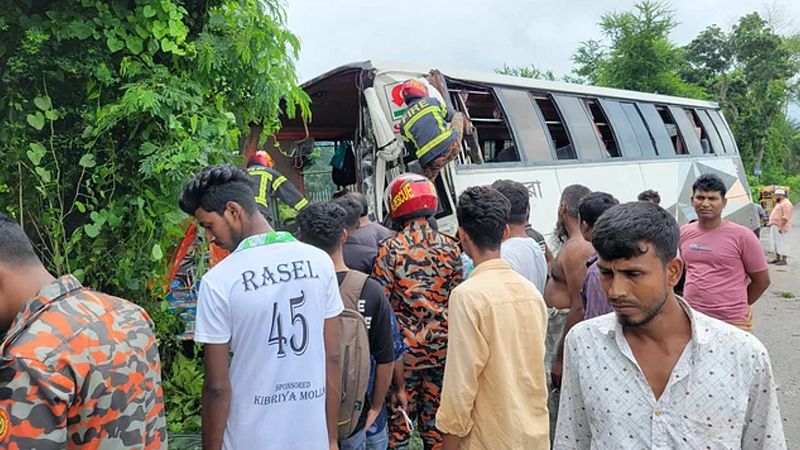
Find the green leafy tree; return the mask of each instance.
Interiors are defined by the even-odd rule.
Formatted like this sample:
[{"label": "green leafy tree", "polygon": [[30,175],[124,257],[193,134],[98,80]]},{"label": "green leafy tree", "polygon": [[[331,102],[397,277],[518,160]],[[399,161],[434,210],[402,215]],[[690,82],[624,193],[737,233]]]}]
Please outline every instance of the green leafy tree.
[{"label": "green leafy tree", "polygon": [[505,64],[502,68],[494,70],[497,73],[503,75],[515,76],[519,77],[545,80],[550,81],[559,81],[552,70],[544,70],[539,68],[532,64],[528,66],[511,67]]},{"label": "green leafy tree", "polygon": [[734,51],[731,36],[716,25],[711,25],[701,32],[684,50],[687,63],[682,72],[682,76],[689,81],[702,86],[709,92],[714,94],[721,102],[725,103],[727,99],[727,92],[734,61]]},{"label": "green leafy tree", "polygon": [[568,75],[560,76],[556,76],[552,70],[548,69],[541,69],[532,64],[528,66],[522,66],[512,67],[505,64],[502,68],[495,69],[495,73],[503,75],[515,76],[525,78],[529,78],[557,82],[564,82],[576,84],[586,84],[586,80],[578,77]]},{"label": "green leafy tree", "polygon": [[757,12],[740,17],[739,21],[728,33],[716,26],[706,27],[685,49],[687,64],[682,75],[688,80],[699,83],[723,106],[741,149],[743,158],[748,167],[762,169],[765,174],[764,179],[774,181],[783,177],[787,161],[796,158],[791,141],[796,125],[786,120],[785,113],[789,100],[796,98],[797,88],[796,76],[800,67],[800,38],[780,36]]},{"label": "green leafy tree", "polygon": [[698,87],[683,80],[680,76],[680,69],[683,63],[683,51],[670,40],[670,34],[677,25],[674,12],[664,3],[647,0],[634,5],[635,11],[606,13],[599,24],[605,38],[603,42],[593,41],[584,42],[572,57],[575,65],[574,73],[591,83],[597,85],[645,92],[701,98],[705,96],[704,92]]},{"label": "green leafy tree", "polygon": [[146,305],[157,322],[165,376],[170,377],[172,360],[178,347],[173,335],[180,326],[168,319],[171,315],[152,303],[161,294],[169,259],[168,251],[182,237],[186,216],[177,210],[176,197],[188,177],[209,164],[237,161],[238,153],[250,150],[279,126],[277,117],[284,106],[291,116],[298,110],[308,116],[308,97],[298,88],[294,62],[300,49],[298,39],[286,29],[286,16],[278,0],[23,0],[0,3],[0,166],[0,206],[19,221],[34,241],[46,265],[56,274],[73,273],[90,286]]},{"label": "green leafy tree", "polygon": [[794,47],[793,39],[787,39],[773,32],[770,26],[755,12],[741,18],[738,25],[734,27],[732,34],[734,53],[743,77],[746,81],[748,89],[741,101],[745,105],[742,120],[753,125],[753,135],[748,143],[754,150],[754,168],[761,168],[769,132],[776,118],[783,116],[794,89],[792,79],[798,71],[798,59],[799,55]]},{"label": "green leafy tree", "polygon": [[148,298],[147,282],[163,273],[165,248],[170,248],[184,218],[176,209],[176,194],[191,174],[207,164],[233,161],[242,143],[258,142],[264,129],[271,131],[278,127],[277,117],[283,103],[291,115],[298,105],[307,113],[308,98],[298,87],[293,63],[299,48],[298,39],[285,29],[285,17],[278,3],[255,0],[228,0],[185,2],[169,0],[106,1],[78,0],[55,2],[33,0],[5,3],[0,10],[0,78],[1,82],[0,162],[13,170],[2,172],[0,182],[9,188],[1,196],[3,204],[30,231],[50,268],[59,273],[79,271],[90,284],[135,299]]},{"label": "green leafy tree", "polygon": [[606,60],[606,53],[600,41],[594,40],[590,40],[581,43],[581,45],[572,56],[572,60],[575,65],[573,73],[581,79],[585,80],[588,84],[597,85],[601,82],[600,78],[603,72],[603,65]]}]

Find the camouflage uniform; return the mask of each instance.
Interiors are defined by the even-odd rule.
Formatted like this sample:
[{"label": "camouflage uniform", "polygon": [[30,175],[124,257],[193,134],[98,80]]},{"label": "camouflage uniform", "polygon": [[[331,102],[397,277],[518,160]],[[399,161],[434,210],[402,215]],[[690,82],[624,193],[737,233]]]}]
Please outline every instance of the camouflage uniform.
[{"label": "camouflage uniform", "polygon": [[150,319],[144,310],[124,300],[84,289],[73,276],[65,276],[43,288],[17,317],[0,347],[0,430],[0,448],[12,450],[87,449],[167,449],[167,437],[161,385],[159,354]]},{"label": "camouflage uniform", "polygon": [[[462,280],[462,266],[461,253],[455,240],[433,230],[423,217],[409,222],[401,232],[382,243],[373,275],[384,287],[394,310],[408,351],[404,355],[406,371],[406,386],[409,399],[409,417],[416,422],[426,449],[435,450],[441,448],[441,435],[435,428],[435,417],[439,404],[447,345],[447,305],[450,293]],[[390,419],[391,449],[405,449],[408,445],[410,433],[401,414],[394,414]]]}]

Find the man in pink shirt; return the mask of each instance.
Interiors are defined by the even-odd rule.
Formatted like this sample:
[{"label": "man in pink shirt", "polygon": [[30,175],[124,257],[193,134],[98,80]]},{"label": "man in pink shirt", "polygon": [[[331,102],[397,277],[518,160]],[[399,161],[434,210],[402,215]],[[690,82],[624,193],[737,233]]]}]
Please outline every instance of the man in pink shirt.
[{"label": "man in pink shirt", "polygon": [[791,203],[786,197],[786,192],[782,189],[777,189],[774,193],[776,204],[770,214],[769,221],[776,258],[772,263],[776,265],[785,266],[787,263],[787,256],[789,243],[788,234],[791,228],[793,207]]},{"label": "man in pink shirt", "polygon": [[695,309],[707,315],[729,323],[748,332],[752,332],[752,312],[750,305],[756,302],[770,284],[767,262],[760,243],[751,230],[737,224],[722,219],[722,213],[727,203],[725,185],[720,178],[712,174],[703,174],[693,184],[692,202],[699,221],[681,227],[680,253],[686,267],[685,300]]}]

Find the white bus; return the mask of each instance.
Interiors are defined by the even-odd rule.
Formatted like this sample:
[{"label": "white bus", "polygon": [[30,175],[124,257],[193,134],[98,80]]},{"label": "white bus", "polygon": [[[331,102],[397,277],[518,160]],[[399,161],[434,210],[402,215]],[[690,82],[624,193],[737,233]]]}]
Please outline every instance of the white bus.
[{"label": "white bus", "polygon": [[[437,216],[442,233],[456,235],[455,205],[457,197],[466,187],[489,184],[499,179],[513,179],[526,185],[530,193],[531,225],[545,235],[553,234],[561,192],[568,184],[582,184],[594,191],[607,191],[623,202],[636,200],[638,194],[647,189],[659,191],[663,206],[683,225],[696,217],[690,202],[692,184],[700,174],[713,173],[721,177],[728,187],[728,205],[724,212],[725,218],[755,230],[759,223],[735,140],[717,103],[659,95],[459,70],[440,70],[425,66],[369,61],[341,66],[302,85],[311,98],[312,120],[306,125],[301,118],[282,118],[283,129],[276,136],[279,151],[270,150],[278,168],[313,200],[326,200],[334,186],[320,194],[320,186],[330,183],[325,161],[316,161],[312,172],[306,163],[311,150],[343,144],[354,150],[358,179],[351,188],[365,193],[378,220],[385,219],[384,187],[396,174],[415,169],[415,156],[404,152],[397,125],[405,107],[399,94],[401,83],[410,77],[426,81],[432,94],[447,102],[452,109],[466,113],[477,132],[467,140],[459,159],[445,168],[436,183],[441,202]],[[328,179],[309,183],[312,176]]]}]

